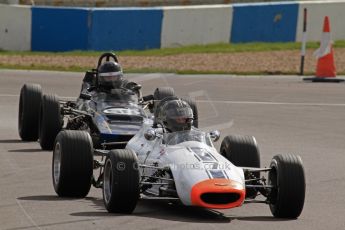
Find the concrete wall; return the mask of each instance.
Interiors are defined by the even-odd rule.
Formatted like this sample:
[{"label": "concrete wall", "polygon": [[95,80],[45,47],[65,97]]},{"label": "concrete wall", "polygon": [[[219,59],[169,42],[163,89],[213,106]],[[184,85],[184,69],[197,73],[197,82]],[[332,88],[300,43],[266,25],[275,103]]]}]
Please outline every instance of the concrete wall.
[{"label": "concrete wall", "polygon": [[333,40],[345,40],[345,30],[343,24],[345,17],[345,1],[334,1],[325,1],[293,3],[243,4],[181,7],[109,8],[85,8],[51,7],[24,7],[0,5],[0,49],[11,50],[56,51],[83,50],[107,50],[146,49],[165,47],[170,47],[195,44],[203,44],[223,42],[277,42],[300,41],[302,36],[301,31],[303,15],[303,8],[308,8],[308,40],[319,40],[324,16],[328,15],[331,20]]},{"label": "concrete wall", "polygon": [[332,40],[345,40],[345,1],[336,1],[316,1],[312,3],[308,2],[301,2],[299,5],[299,10],[298,21],[296,41],[302,41],[303,18],[303,14],[304,8],[307,8],[308,19],[307,32],[307,37],[309,41],[320,41],[323,25],[324,17],[329,15],[331,27]]},{"label": "concrete wall", "polygon": [[15,6],[0,5],[0,49],[5,50],[13,50],[26,51],[31,49],[31,8],[24,6]]},{"label": "concrete wall", "polygon": [[217,43],[222,42],[227,43],[230,41],[230,37],[232,14],[232,6],[228,5],[213,5],[215,6],[181,7],[164,7],[164,18],[162,27],[161,44],[162,47],[175,47],[184,45]]},{"label": "concrete wall", "polygon": [[[18,1],[22,4],[26,4],[31,5],[33,2],[37,7],[37,5],[50,6],[62,6],[95,7],[112,7],[117,6],[115,7],[136,6],[142,7],[159,6],[165,6],[188,5],[198,5],[227,4],[234,3],[257,2],[272,2],[278,0],[0,0],[0,4],[2,2],[14,1]],[[290,0],[279,0],[282,1],[292,1]],[[298,0],[291,0],[296,1]],[[310,0],[308,1],[314,1]]]},{"label": "concrete wall", "polygon": [[32,7],[32,51],[58,51],[81,50],[88,50],[89,23],[91,22],[89,16],[90,9],[74,8],[65,8],[43,7]]},{"label": "concrete wall", "polygon": [[163,14],[162,9],[158,8],[108,8],[104,9],[96,9],[92,11],[91,27],[89,33],[89,49],[94,50],[115,50],[138,49],[138,50],[145,49],[160,48],[160,42]]},{"label": "concrete wall", "polygon": [[231,42],[286,42],[295,41],[295,37],[298,12],[298,4],[294,3],[274,3],[270,4],[242,4],[234,5],[234,8],[231,37]]}]

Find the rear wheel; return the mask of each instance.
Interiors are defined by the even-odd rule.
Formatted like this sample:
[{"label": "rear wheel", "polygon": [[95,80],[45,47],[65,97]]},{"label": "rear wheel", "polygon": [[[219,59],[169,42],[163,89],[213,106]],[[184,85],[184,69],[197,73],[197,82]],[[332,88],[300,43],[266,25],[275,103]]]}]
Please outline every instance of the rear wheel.
[{"label": "rear wheel", "polygon": [[71,130],[66,130],[59,133],[56,139],[53,153],[52,170],[52,176],[55,192],[61,197],[85,197],[89,192],[91,185],[93,170],[93,150],[91,137],[87,132]]},{"label": "rear wheel", "polygon": [[[255,138],[251,136],[229,135],[224,138],[221,144],[220,153],[232,163],[236,166],[241,167],[251,167],[260,168],[260,155]],[[256,188],[246,188],[246,198],[255,198],[258,192]],[[249,175],[245,175],[248,177],[246,179],[256,178],[260,178],[260,172],[254,172]],[[246,185],[254,184],[251,182],[247,182]]]},{"label": "rear wheel", "polygon": [[137,160],[137,156],[133,151],[124,149],[125,150],[114,150],[110,151],[106,159],[105,164],[104,171],[103,194],[103,198],[106,209],[111,213],[132,213],[136,206],[137,202],[139,198],[139,173]]},{"label": "rear wheel", "polygon": [[155,101],[156,100],[161,100],[167,97],[174,96],[175,96],[175,92],[173,88],[169,87],[158,87],[160,88],[156,88],[153,95]]},{"label": "rear wheel", "polygon": [[268,183],[274,187],[269,195],[270,207],[273,216],[280,218],[297,218],[301,213],[304,205],[305,193],[305,177],[303,165],[302,161],[300,156],[289,154],[284,155],[278,155],[274,156],[271,162],[270,167],[273,169],[269,172],[268,179]]},{"label": "rear wheel", "polygon": [[154,112],[158,106],[161,100],[163,100],[165,98],[175,96],[175,93],[173,88],[169,87],[158,87],[160,88],[156,88],[153,95],[154,100],[153,105],[152,111],[150,112]]},{"label": "rear wheel", "polygon": [[42,95],[42,90],[40,85],[36,84],[25,84],[21,89],[19,103],[18,126],[18,131],[20,136],[23,141],[37,141],[39,134],[38,128],[39,130],[39,119],[40,107]]},{"label": "rear wheel", "polygon": [[52,150],[54,145],[55,138],[61,129],[63,124],[63,119],[62,121],[61,114],[60,105],[57,96],[53,95],[44,95],[42,100],[40,116],[39,131],[39,141],[42,149],[47,150]]}]

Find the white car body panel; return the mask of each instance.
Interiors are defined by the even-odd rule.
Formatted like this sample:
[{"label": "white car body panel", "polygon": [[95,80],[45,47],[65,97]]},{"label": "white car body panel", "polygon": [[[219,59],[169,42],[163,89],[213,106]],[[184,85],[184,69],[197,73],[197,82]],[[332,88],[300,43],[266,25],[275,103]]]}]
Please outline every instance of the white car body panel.
[{"label": "white car body panel", "polygon": [[[229,180],[241,185],[243,191],[245,187],[244,174],[242,169],[233,165],[232,163],[225,158],[216,150],[211,142],[208,144],[196,141],[188,141],[176,144],[177,145],[168,145],[163,142],[164,137],[157,137],[151,141],[148,140],[143,136],[148,129],[152,129],[152,124],[146,123],[140,130],[128,143],[126,148],[135,151],[138,157],[139,164],[146,165],[154,165],[158,167],[169,167],[173,175],[178,196],[181,201],[184,205],[193,205],[191,198],[192,188],[198,183],[212,179],[220,178]],[[144,169],[140,172],[144,175],[150,174],[155,169]],[[158,194],[158,186],[153,186],[152,191],[156,190]],[[157,129],[158,134],[162,129]],[[242,199],[240,206],[243,202]]]}]

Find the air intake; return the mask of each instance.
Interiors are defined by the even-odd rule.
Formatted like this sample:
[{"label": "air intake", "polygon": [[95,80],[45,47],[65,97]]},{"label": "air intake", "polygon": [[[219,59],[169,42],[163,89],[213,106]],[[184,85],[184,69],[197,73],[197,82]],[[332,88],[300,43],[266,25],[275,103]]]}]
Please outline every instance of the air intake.
[{"label": "air intake", "polygon": [[228,204],[238,201],[240,198],[240,194],[236,193],[203,193],[201,196],[201,200],[206,203],[215,205]]}]

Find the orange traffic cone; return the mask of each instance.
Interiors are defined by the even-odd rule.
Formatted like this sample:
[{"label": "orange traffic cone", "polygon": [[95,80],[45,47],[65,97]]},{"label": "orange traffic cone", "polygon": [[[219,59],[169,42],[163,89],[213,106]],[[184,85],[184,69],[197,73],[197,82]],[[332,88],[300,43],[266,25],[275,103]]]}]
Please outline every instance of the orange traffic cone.
[{"label": "orange traffic cone", "polygon": [[314,82],[340,82],[345,80],[343,79],[336,78],[336,70],[334,60],[334,52],[331,38],[330,27],[329,17],[327,15],[324,19],[323,31],[321,41],[320,48],[314,52],[314,55],[318,58],[316,70],[316,77],[312,78],[306,78],[303,80],[310,80]]}]

